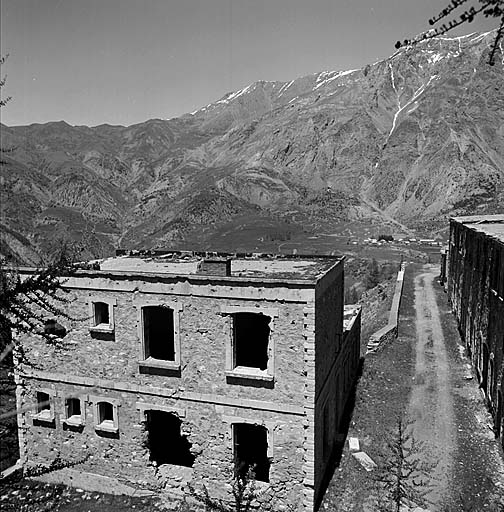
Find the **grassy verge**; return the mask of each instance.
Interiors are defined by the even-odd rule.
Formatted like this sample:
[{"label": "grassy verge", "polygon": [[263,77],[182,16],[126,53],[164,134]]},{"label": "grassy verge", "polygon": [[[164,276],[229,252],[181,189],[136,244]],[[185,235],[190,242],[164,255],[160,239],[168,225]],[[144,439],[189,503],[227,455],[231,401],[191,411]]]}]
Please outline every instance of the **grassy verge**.
[{"label": "grassy verge", "polygon": [[76,489],[62,485],[49,484],[23,479],[15,482],[5,483],[0,483],[0,507],[3,512],[122,512],[130,511],[141,512],[152,512],[161,507],[156,499],[150,498],[112,495],[85,491],[81,489]]}]

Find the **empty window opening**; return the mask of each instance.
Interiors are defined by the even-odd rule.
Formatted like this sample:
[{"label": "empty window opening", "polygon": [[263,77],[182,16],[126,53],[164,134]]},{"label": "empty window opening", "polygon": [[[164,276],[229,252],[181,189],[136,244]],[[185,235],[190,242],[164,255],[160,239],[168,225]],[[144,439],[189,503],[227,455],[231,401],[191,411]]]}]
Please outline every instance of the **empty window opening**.
[{"label": "empty window opening", "polygon": [[96,326],[104,324],[109,325],[110,323],[109,304],[102,302],[94,302],[94,321]]},{"label": "empty window opening", "polygon": [[148,410],[146,413],[146,425],[148,437],[148,445],[150,452],[150,460],[160,465],[165,464],[171,464],[181,466],[192,467],[194,462],[194,456],[190,451],[191,445],[185,436],[181,435],[181,421],[176,415],[168,412],[155,410]]},{"label": "empty window opening", "polygon": [[235,470],[238,475],[245,476],[250,470],[254,478],[260,481],[269,482],[269,474],[270,462],[267,455],[268,444],[266,427],[258,425],[246,424],[233,424],[234,446]]},{"label": "empty window opening", "polygon": [[103,426],[114,427],[114,411],[113,404],[108,402],[100,402],[97,404],[98,418],[98,426]]},{"label": "empty window opening", "polygon": [[151,357],[155,359],[170,361],[175,361],[174,324],[173,310],[164,306],[149,306],[143,308],[143,335],[145,350],[145,358]]},{"label": "empty window opening", "polygon": [[37,415],[41,418],[51,418],[51,411],[50,394],[43,392],[37,392],[36,399],[37,397]]},{"label": "empty window opening", "polygon": [[54,319],[49,319],[45,321],[44,328],[44,333],[47,334],[56,336],[60,338],[63,338],[67,333],[65,327],[58,323],[56,319],[52,318]]},{"label": "empty window opening", "polygon": [[67,419],[71,422],[79,422],[80,424],[81,418],[81,402],[79,398],[70,398],[65,400],[66,411],[66,415]]},{"label": "empty window opening", "polygon": [[238,313],[234,315],[234,367],[240,366],[258,368],[266,371],[268,362],[268,346],[270,330],[269,324],[272,318],[262,314],[252,313]]}]

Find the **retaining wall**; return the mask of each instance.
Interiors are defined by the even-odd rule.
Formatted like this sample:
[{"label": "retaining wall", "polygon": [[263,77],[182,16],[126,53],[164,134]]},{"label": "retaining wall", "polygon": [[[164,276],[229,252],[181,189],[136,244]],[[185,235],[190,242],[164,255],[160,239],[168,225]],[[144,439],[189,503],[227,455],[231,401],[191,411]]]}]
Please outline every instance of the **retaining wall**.
[{"label": "retaining wall", "polygon": [[388,321],[387,325],[371,335],[367,347],[367,353],[375,352],[386,343],[398,337],[398,323],[400,303],[402,294],[406,264],[402,262],[400,271],[398,273],[395,289]]}]

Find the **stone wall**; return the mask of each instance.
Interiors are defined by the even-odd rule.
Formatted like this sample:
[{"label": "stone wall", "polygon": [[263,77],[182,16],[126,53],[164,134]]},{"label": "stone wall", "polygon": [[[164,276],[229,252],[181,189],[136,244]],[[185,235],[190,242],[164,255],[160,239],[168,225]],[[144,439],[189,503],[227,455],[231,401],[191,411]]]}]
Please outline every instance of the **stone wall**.
[{"label": "stone wall", "polygon": [[399,313],[403,287],[405,270],[405,264],[403,263],[397,277],[391,308],[387,325],[377,331],[370,336],[367,346],[367,353],[371,353],[374,352],[390,341],[397,338],[398,332]]},{"label": "stone wall", "polygon": [[317,284],[315,299],[315,306],[316,316],[315,320],[316,332],[316,345],[317,349],[316,358],[316,375],[315,392],[317,398],[319,396],[337,357],[342,347],[343,319],[343,311],[344,301],[343,296],[344,280],[343,269],[341,265],[332,270],[322,281]]},{"label": "stone wall", "polygon": [[504,366],[503,362],[504,342],[504,242],[452,219],[450,225],[450,236],[448,282],[448,292],[453,311],[458,321],[460,333],[477,374],[480,385],[486,397],[494,419],[495,432],[504,440],[503,429],[504,417],[503,406]]},{"label": "stone wall", "polygon": [[316,506],[320,503],[326,486],[331,476],[332,463],[335,451],[341,441],[341,425],[346,405],[356,379],[359,367],[360,353],[361,312],[360,306],[345,306],[345,308],[352,308],[352,316],[345,327],[339,346],[339,350],[334,359],[320,393],[316,396],[315,409],[316,426],[315,435],[315,492],[314,497]]},{"label": "stone wall", "polygon": [[[139,276],[103,271],[81,271],[65,283],[70,301],[68,312],[76,320],[57,319],[68,330],[63,350],[48,346],[35,334],[22,339],[27,357],[37,363],[37,368],[20,365],[16,369],[18,404],[25,411],[19,415],[21,456],[24,465],[47,464],[59,457],[68,462],[85,460],[78,468],[89,474],[115,476],[123,483],[180,496],[189,480],[196,486],[206,485],[214,496],[230,498],[234,464],[232,425],[238,423],[262,425],[267,429],[267,455],[271,462],[269,484],[258,482],[267,509],[290,505],[311,512],[320,498],[321,488],[337,440],[339,423],[357,371],[359,354],[360,311],[343,337],[343,264],[338,264],[317,281],[279,283],[272,280],[249,282],[216,276]],[[260,313],[269,317],[268,368],[248,375],[238,375],[232,371],[233,315],[239,312]],[[182,435],[189,441],[194,462],[191,468],[165,463],[158,467],[151,460],[146,440],[145,417],[148,410],[166,411],[180,419]],[[147,361],[143,343],[142,306],[163,305],[173,310],[176,359],[164,365]],[[112,327],[94,326],[93,305],[96,301],[108,304]],[[78,397],[82,413],[82,424],[75,425],[68,421],[65,400]],[[98,425],[98,404],[104,401],[114,406],[114,421],[104,429]],[[50,397],[50,408],[36,411],[37,395],[41,392]]]},{"label": "stone wall", "polygon": [[[19,404],[23,407],[36,405],[38,392],[47,393],[51,402],[51,417],[41,419],[35,409],[19,415],[21,455],[25,466],[49,463],[57,457],[71,462],[90,457],[78,467],[84,471],[100,475],[115,475],[124,482],[135,486],[159,489],[176,496],[182,492],[185,482],[191,480],[195,486],[206,485],[213,495],[229,498],[234,467],[232,423],[250,423],[266,426],[268,434],[268,456],[271,462],[269,484],[258,483],[266,492],[263,499],[269,508],[278,504],[299,506],[304,510],[314,510],[314,445],[315,325],[314,285],[263,285],[215,282],[212,278],[195,282],[172,278],[156,283],[126,276],[116,279],[102,275],[77,276],[68,281],[70,303],[68,313],[81,321],[58,319],[68,330],[64,351],[48,346],[36,335],[22,339],[28,358],[37,362],[37,369],[20,366],[17,371]],[[273,379],[229,379],[226,370],[227,353],[232,342],[231,314],[234,310],[260,312],[270,316],[269,358],[275,361]],[[143,359],[140,307],[146,304],[166,304],[178,314],[177,332],[180,344],[180,368],[141,374],[139,364]],[[192,468],[165,464],[157,468],[150,460],[143,420],[149,408],[168,411],[180,417],[182,434],[189,440],[195,460]],[[96,404],[99,399],[113,403],[117,413],[117,433],[97,429]],[[110,305],[114,328],[112,333],[92,329],[92,301],[101,301]],[[76,427],[65,422],[65,398],[79,397],[84,415],[83,424]]]},{"label": "stone wall", "polygon": [[[107,300],[117,303],[113,306],[115,327],[113,335],[93,333],[87,320],[70,324],[61,318],[60,322],[70,330],[65,339],[67,350],[58,350],[40,342],[36,337],[24,340],[24,345],[29,357],[37,361],[41,369],[52,371],[56,368],[58,373],[82,375],[88,377],[125,381],[141,385],[174,389],[181,387],[187,391],[223,394],[229,397],[262,399],[292,404],[301,404],[304,395],[303,310],[304,305],[297,302],[284,302],[236,299],[229,298],[197,297],[197,289],[193,289],[194,295],[186,297],[115,291],[111,282],[111,291],[72,290],[69,313],[78,318],[89,317],[89,303],[94,300]],[[275,360],[290,362],[275,366],[275,382],[273,388],[255,387],[234,382],[230,384],[225,374],[226,348],[231,342],[230,315],[223,313],[227,307],[241,307],[251,311],[275,310],[278,315],[271,320],[270,344]],[[139,332],[140,314],[138,305],[146,301],[160,303],[176,303],[179,309],[181,359],[179,372],[167,372],[163,375],[140,374],[139,361],[143,360],[141,337]]]},{"label": "stone wall", "polygon": [[[23,415],[24,426],[28,426],[23,441],[23,456],[29,465],[46,464],[58,456],[67,461],[77,461],[90,457],[77,467],[81,470],[104,476],[118,475],[121,480],[142,489],[164,490],[173,496],[182,492],[186,481],[196,482],[196,486],[205,484],[215,496],[225,497],[233,478],[233,446],[231,432],[231,421],[248,422],[264,425],[270,430],[272,461],[270,473],[270,491],[264,499],[285,503],[296,504],[303,492],[302,477],[303,454],[298,443],[303,436],[302,415],[222,405],[144,394],[137,391],[121,391],[107,387],[75,385],[41,378],[26,379],[23,387],[23,403],[34,403],[36,390],[52,391],[54,422],[38,423],[33,412]],[[182,432],[191,444],[191,451],[196,457],[192,468],[170,465],[156,467],[149,459],[149,451],[145,442],[144,411],[151,408],[173,410],[182,420]],[[117,401],[119,430],[116,436],[96,430],[93,402],[97,397]],[[64,424],[64,400],[68,397],[82,397],[84,404],[85,417],[83,427],[73,428]]]}]

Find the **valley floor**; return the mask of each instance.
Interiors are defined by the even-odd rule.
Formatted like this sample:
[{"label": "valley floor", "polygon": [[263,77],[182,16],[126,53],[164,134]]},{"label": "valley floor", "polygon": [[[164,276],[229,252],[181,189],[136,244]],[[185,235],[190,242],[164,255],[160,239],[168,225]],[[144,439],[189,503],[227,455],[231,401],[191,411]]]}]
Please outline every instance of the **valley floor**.
[{"label": "valley floor", "polygon": [[[455,321],[449,307],[446,295],[435,279],[440,271],[436,265],[411,265],[407,270],[400,317],[399,338],[376,354],[367,356],[357,390],[356,400],[348,435],[359,437],[360,447],[381,467],[395,461],[388,444],[397,437],[399,417],[418,445],[412,454],[426,470],[424,482],[418,489],[426,500],[425,508],[435,511],[502,511],[504,492],[504,465],[501,452],[492,432],[491,419],[485,408],[477,382],[473,377],[463,350]],[[368,473],[357,462],[345,446],[341,458],[322,504],[322,510],[349,511],[378,511],[375,501],[385,502],[384,493],[378,481],[379,469]]]}]

